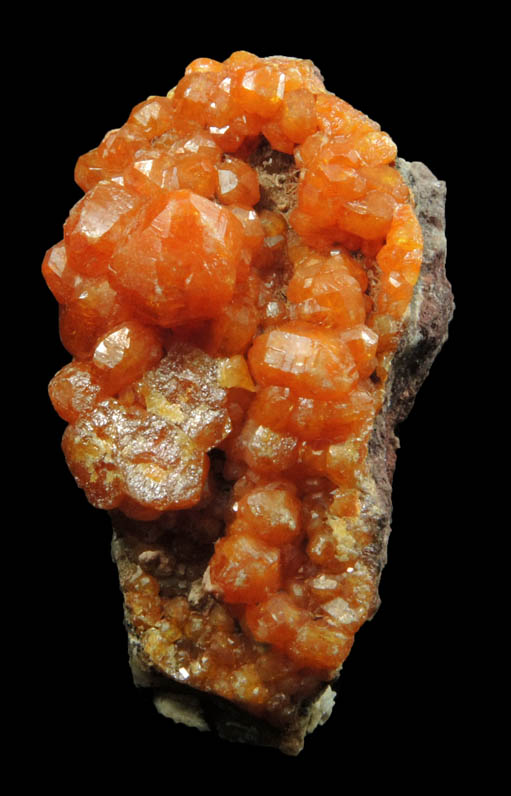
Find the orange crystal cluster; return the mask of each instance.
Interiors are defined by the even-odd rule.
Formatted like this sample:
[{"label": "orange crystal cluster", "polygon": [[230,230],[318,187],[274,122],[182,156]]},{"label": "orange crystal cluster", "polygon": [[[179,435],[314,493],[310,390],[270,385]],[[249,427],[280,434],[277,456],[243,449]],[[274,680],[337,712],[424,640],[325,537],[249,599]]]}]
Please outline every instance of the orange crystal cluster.
[{"label": "orange crystal cluster", "polygon": [[[57,412],[69,423],[62,443],[70,469],[94,506],[122,512],[136,526],[150,527],[172,539],[166,564],[184,556],[196,577],[202,578],[215,603],[205,612],[192,608],[179,589],[162,591],[152,556],[141,554],[126,587],[126,603],[152,662],[175,677],[167,652],[173,644],[188,684],[223,695],[276,723],[288,721],[294,707],[323,681],[331,679],[348,654],[354,634],[375,606],[376,574],[371,564],[372,535],[364,523],[360,488],[374,418],[382,403],[385,378],[421,266],[422,237],[408,188],[395,167],[396,146],[377,124],[327,91],[311,62],[236,52],[222,64],[204,57],[193,62],[169,97],[152,97],[136,106],[121,129],[110,131],[98,147],[79,158],[75,178],[85,193],[65,221],[63,240],[47,252],[42,272],[60,307],[60,338],[74,359],[51,380],[50,395]],[[263,146],[287,157],[297,184],[293,205],[280,213],[259,184]],[[185,557],[196,542],[201,550]]]}]

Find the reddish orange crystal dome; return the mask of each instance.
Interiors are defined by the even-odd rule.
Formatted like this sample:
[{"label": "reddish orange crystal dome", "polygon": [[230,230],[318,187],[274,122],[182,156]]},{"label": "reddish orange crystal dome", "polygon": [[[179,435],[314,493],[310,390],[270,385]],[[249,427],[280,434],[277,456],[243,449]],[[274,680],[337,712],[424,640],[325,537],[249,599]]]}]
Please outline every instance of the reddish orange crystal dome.
[{"label": "reddish orange crystal dome", "polygon": [[[109,132],[97,148],[78,159],[75,179],[85,192],[65,222],[63,237],[45,256],[42,272],[60,307],[60,338],[74,359],[51,380],[49,397],[68,425],[63,444],[68,465],[93,505],[122,513],[130,540],[148,531],[168,541],[164,558],[141,554],[123,577],[128,609],[146,655],[158,669],[195,687],[223,696],[283,727],[303,700],[336,672],[349,652],[354,634],[376,605],[376,578],[368,553],[372,540],[362,516],[365,457],[388,369],[421,267],[422,238],[409,190],[396,167],[396,144],[372,120],[326,91],[318,72],[309,61],[236,52],[222,64],[204,57],[193,61],[169,97],[152,97],[136,106],[121,129]],[[182,585],[202,580],[211,600],[203,611],[186,600]],[[175,561],[181,561],[180,577],[171,578]]]}]

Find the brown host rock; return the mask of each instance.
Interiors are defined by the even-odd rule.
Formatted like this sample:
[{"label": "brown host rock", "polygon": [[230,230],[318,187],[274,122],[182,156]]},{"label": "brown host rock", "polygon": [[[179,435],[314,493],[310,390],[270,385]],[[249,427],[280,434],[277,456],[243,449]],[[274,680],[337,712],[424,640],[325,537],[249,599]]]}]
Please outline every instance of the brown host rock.
[{"label": "brown host rock", "polygon": [[329,93],[311,62],[280,57],[263,59],[241,51],[222,64],[205,58],[194,61],[169,97],[153,97],[134,108],[126,124],[77,161],[76,180],[86,193],[64,224],[64,240],[47,253],[42,271],[60,306],[61,339],[74,358],[50,383],[53,406],[68,423],[62,446],[71,471],[93,505],[110,510],[114,526],[113,555],[119,569],[135,684],[154,689],[156,707],[162,714],[200,729],[215,729],[225,738],[278,747],[290,755],[301,751],[305,734],[329,717],[333,704],[332,688],[360,626],[375,613],[390,524],[391,486],[397,442],[393,429],[409,412],[416,394],[445,338],[453,304],[445,274],[444,187],[423,164],[398,160],[394,143],[373,121]]}]

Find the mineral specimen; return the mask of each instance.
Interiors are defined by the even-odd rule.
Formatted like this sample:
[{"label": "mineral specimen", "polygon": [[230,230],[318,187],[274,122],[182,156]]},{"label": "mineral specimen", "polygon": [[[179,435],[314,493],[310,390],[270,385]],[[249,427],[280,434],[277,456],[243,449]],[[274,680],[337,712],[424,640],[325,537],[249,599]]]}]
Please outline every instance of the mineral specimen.
[{"label": "mineral specimen", "polygon": [[274,746],[294,755],[302,748],[304,735],[328,717],[333,701],[331,688],[362,624],[375,613],[388,533],[395,423],[405,415],[445,336],[453,302],[444,274],[443,187],[424,166],[398,160],[396,146],[375,122],[325,90],[317,69],[308,61],[235,52],[223,64],[204,57],[193,61],[168,97],[151,97],[134,108],[124,126],[108,133],[98,147],[78,159],[75,179],[85,193],[65,221],[63,239],[47,252],[42,268],[47,284],[59,303],[61,340],[74,359],[51,380],[50,395],[56,411],[69,423],[63,438],[64,454],[75,479],[93,505],[110,511],[115,529],[113,553],[119,569],[135,682],[156,687],[155,701],[160,712],[203,729],[209,726],[200,707],[205,698],[215,706],[208,719],[224,736]]}]

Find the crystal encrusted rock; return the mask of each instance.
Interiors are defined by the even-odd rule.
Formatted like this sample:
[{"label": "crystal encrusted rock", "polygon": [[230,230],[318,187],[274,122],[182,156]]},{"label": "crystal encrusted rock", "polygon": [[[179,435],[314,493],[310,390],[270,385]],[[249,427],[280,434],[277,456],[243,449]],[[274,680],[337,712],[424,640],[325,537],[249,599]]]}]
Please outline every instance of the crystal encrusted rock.
[{"label": "crystal encrusted rock", "polygon": [[[305,734],[328,717],[333,701],[331,688],[362,624],[375,612],[388,532],[395,424],[403,418],[446,335],[453,302],[444,274],[443,187],[423,165],[400,162],[394,142],[375,122],[326,90],[317,69],[308,61],[235,52],[223,64],[207,58],[195,59],[170,95],[138,103],[121,129],[110,131],[97,148],[79,158],[75,177],[85,193],[64,224],[63,239],[44,256],[43,274],[60,307],[61,340],[73,358],[49,383],[54,409],[68,422],[62,446],[71,472],[93,505],[110,511],[114,526],[113,554],[118,564],[136,684],[156,687],[155,702],[161,713],[201,728],[214,727],[225,737],[272,745],[291,755],[300,752]],[[208,698],[215,707],[207,722],[200,706]]]}]

